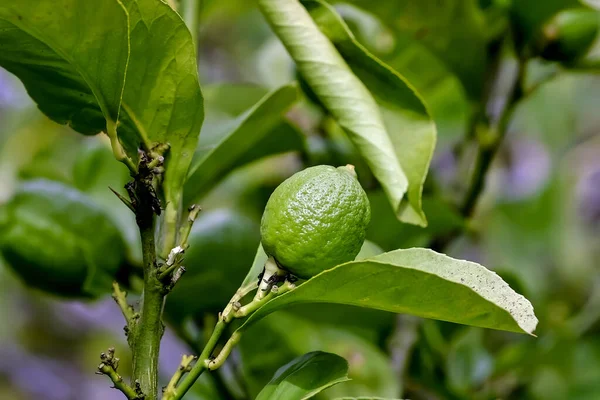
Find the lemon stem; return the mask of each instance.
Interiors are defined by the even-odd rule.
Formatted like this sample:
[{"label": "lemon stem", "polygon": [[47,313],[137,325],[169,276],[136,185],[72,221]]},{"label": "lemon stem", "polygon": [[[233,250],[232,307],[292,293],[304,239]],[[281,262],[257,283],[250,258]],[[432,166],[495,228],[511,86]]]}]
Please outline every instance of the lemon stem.
[{"label": "lemon stem", "polygon": [[279,267],[275,259],[271,255],[267,260],[265,264],[264,274],[263,275],[256,294],[255,296],[255,300],[259,300],[265,297],[270,291],[273,284],[277,279],[274,279],[275,277],[287,275],[285,271]]}]

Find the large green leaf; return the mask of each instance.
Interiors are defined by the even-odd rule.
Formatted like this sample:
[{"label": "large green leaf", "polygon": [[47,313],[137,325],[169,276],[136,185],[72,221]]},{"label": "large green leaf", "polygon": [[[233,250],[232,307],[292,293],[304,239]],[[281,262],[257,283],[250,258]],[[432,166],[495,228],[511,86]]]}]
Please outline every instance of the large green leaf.
[{"label": "large green leaf", "polygon": [[332,42],[353,71],[361,80],[375,97],[380,107],[388,134],[392,141],[397,158],[408,180],[407,199],[399,204],[393,202],[400,220],[417,225],[427,226],[427,221],[422,210],[421,197],[423,186],[435,146],[436,138],[436,127],[423,101],[403,76],[379,60],[357,41],[345,23],[332,7],[320,0],[302,0],[320,29]]},{"label": "large green leaf", "polygon": [[341,357],[334,354],[317,351],[306,354],[293,360],[279,369],[276,373],[271,381],[259,394],[256,399],[259,400],[301,400],[308,399],[325,389],[341,382],[347,381],[348,362]]},{"label": "large green leaf", "polygon": [[263,14],[290,54],[302,76],[323,104],[347,133],[369,165],[374,174],[381,183],[395,208],[399,207],[402,199],[408,188],[407,177],[400,164],[387,131],[377,103],[365,85],[359,80],[343,58],[330,41],[320,30],[307,11],[298,0],[259,0],[259,5]]},{"label": "large green leaf", "polygon": [[268,302],[247,319],[241,329],[277,310],[299,303],[338,303],[372,308],[475,326],[532,334],[537,324],[537,320],[530,302],[515,292],[495,273],[476,263],[454,259],[427,249],[414,248],[393,251],[365,260],[349,262],[325,271],[302,284],[295,289]]},{"label": "large green leaf", "polygon": [[119,115],[129,53],[127,12],[119,0],[108,0],[97,3],[92,8],[88,2],[69,0],[21,0],[16,2],[5,1],[0,4],[0,65],[16,75],[24,84],[28,92],[45,114],[58,123],[67,124],[80,133],[92,134],[108,130],[114,135]]},{"label": "large green leaf", "polygon": [[131,54],[123,97],[123,131],[136,134],[150,145],[167,142],[170,146],[163,186],[167,207],[177,210],[181,201],[182,189],[193,154],[204,116],[202,95],[199,87],[195,47],[190,33],[180,16],[165,2],[154,0],[122,0],[127,7],[130,20],[130,32]]},{"label": "large green leaf", "polygon": [[240,344],[243,368],[251,398],[267,383],[277,369],[283,364],[298,356],[311,351],[319,350],[333,353],[345,358],[348,362],[348,376],[351,380],[328,390],[321,398],[330,398],[342,396],[359,396],[371,395],[392,396],[400,392],[400,383],[389,365],[389,359],[385,353],[374,344],[339,326],[336,321],[318,323],[297,315],[296,308],[291,311],[274,314],[262,320],[244,334]]},{"label": "large green leaf", "polygon": [[[284,118],[283,113],[297,101],[297,89],[295,85],[286,85],[259,98],[257,102],[235,119],[223,118],[223,114],[235,113],[242,109],[246,99],[250,100],[263,90],[259,88],[239,86],[236,91],[230,86],[220,86],[212,96],[215,105],[208,109],[208,113],[214,112],[216,116],[210,118],[215,121],[207,127],[208,132],[205,140],[204,129],[185,187],[185,204],[191,202],[205,194],[221,179],[233,169],[255,160],[273,154],[300,149],[304,146],[300,134]],[[234,95],[234,102],[230,103],[222,92]],[[216,130],[214,125],[219,125]]]}]

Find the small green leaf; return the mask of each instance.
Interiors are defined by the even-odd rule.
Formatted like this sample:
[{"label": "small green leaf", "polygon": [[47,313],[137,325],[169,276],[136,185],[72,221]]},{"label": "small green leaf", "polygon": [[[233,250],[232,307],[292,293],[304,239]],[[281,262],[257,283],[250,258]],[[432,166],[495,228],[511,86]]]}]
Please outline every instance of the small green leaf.
[{"label": "small green leaf", "polygon": [[530,302],[512,289],[495,273],[478,264],[468,261],[456,260],[428,249],[416,248],[389,252],[366,260],[349,262],[325,271],[305,282],[292,291],[284,294],[268,302],[247,319],[241,329],[275,311],[299,303],[338,303],[372,308],[481,327],[532,334],[538,322]]},{"label": "small green leaf", "polygon": [[268,257],[262,246],[262,242],[258,247],[256,255],[252,265],[240,287],[244,287],[250,283],[254,280],[258,280],[258,276],[263,270]]},{"label": "small green leaf", "polygon": [[[371,395],[392,396],[400,392],[400,383],[389,364],[389,358],[376,344],[348,331],[347,327],[338,325],[337,321],[316,322],[297,315],[297,307],[289,311],[270,315],[245,332],[240,343],[243,369],[252,398],[266,384],[281,365],[307,352],[319,350],[339,355],[348,361],[348,376],[351,380],[328,390],[325,395],[326,398],[345,396]],[[345,317],[352,319],[351,312]],[[356,307],[347,307],[354,312]]]},{"label": "small green leaf", "polygon": [[[266,94],[253,106],[233,120],[222,119],[218,122],[221,130],[208,133],[205,141],[203,134],[185,186],[185,204],[191,203],[209,191],[216,183],[233,169],[262,157],[272,154],[299,149],[303,146],[299,134],[284,120],[283,113],[296,102],[298,93],[295,85],[287,85]],[[223,104],[223,106],[234,112],[242,105],[236,102],[234,105]],[[256,94],[253,89],[248,98]],[[221,96],[216,95],[217,100],[221,100]]]},{"label": "small green leaf", "polygon": [[302,76],[323,104],[346,132],[368,164],[373,173],[382,185],[395,209],[399,207],[402,199],[408,188],[408,179],[399,162],[376,101],[369,91],[352,70],[330,41],[320,30],[304,7],[296,0],[260,0],[258,3],[265,17],[289,52]]},{"label": "small green leaf", "polygon": [[327,388],[339,383],[347,381],[348,364],[345,359],[334,354],[317,351],[309,353],[295,359],[278,370],[271,381],[257,396],[256,400],[299,400],[308,399]]},{"label": "small green leaf", "polygon": [[170,146],[163,185],[167,205],[178,209],[182,195],[182,189],[192,158],[204,116],[202,95],[198,81],[196,50],[190,33],[180,16],[165,2],[153,0],[122,0],[129,12],[131,52],[123,98],[123,121],[120,129],[131,144],[130,151],[136,151],[139,144],[139,138],[149,146],[167,142]]},{"label": "small green leaf", "polygon": [[118,121],[129,53],[127,12],[119,0],[108,0],[96,3],[92,8],[88,2],[69,0],[22,0],[14,2],[4,1],[0,6],[0,65],[17,76],[24,84],[28,92],[43,113],[56,122],[69,125],[75,130],[84,134],[94,134],[107,130],[107,122],[110,129],[115,129]]},{"label": "small green leaf", "polygon": [[400,204],[392,202],[398,217],[401,221],[426,227],[427,221],[423,212],[421,197],[423,186],[436,143],[436,127],[423,101],[409,82],[396,71],[379,60],[355,39],[349,28],[331,6],[320,0],[302,0],[322,32],[330,39],[352,70],[371,92],[379,105],[388,134],[393,144],[395,153],[408,180],[408,187],[406,197]]}]

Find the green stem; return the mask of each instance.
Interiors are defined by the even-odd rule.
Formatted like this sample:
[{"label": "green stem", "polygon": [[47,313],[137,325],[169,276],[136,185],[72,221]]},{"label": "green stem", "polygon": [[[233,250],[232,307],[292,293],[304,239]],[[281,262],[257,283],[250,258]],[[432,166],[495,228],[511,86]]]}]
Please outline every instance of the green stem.
[{"label": "green stem", "polygon": [[224,332],[227,325],[224,321],[220,320],[215,327],[211,336],[205,346],[204,349],[193,367],[189,373],[181,382],[174,393],[163,400],[180,400],[202,374],[202,373],[208,369],[206,361],[209,359]]},{"label": "green stem", "polygon": [[523,61],[519,60],[517,75],[513,87],[495,127],[492,127],[493,137],[489,140],[479,140],[479,147],[474,166],[470,184],[466,194],[465,199],[461,207],[461,213],[465,218],[470,218],[474,211],[477,201],[485,186],[485,179],[490,167],[507,131],[508,125],[518,102],[521,98],[524,78],[525,66]]},{"label": "green stem", "polygon": [[157,278],[156,253],[154,234],[154,217],[151,222],[146,226],[140,226],[143,253],[144,273],[144,287],[142,308],[139,322],[135,329],[135,334],[132,351],[133,355],[133,380],[139,382],[146,400],[158,400],[158,359],[160,343],[164,329],[161,319],[165,293],[163,285]]},{"label": "green stem", "polygon": [[166,204],[164,215],[162,237],[163,239],[161,256],[166,259],[172,249],[175,247],[177,239],[177,230],[179,211],[179,198],[177,199],[173,199]]}]

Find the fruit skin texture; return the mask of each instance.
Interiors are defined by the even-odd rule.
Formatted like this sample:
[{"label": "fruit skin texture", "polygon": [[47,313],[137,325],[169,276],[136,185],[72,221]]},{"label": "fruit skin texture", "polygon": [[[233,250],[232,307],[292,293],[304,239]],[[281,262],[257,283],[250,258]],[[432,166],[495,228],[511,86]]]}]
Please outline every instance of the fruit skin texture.
[{"label": "fruit skin texture", "polygon": [[37,180],[25,183],[2,209],[0,221],[0,252],[7,264],[27,285],[59,296],[91,298],[110,291],[111,283],[124,258],[125,251],[123,241],[119,231],[106,214],[88,197],[75,189],[59,183],[46,180]]},{"label": "fruit skin texture", "polygon": [[331,166],[320,165],[306,169],[293,175],[276,188],[266,206],[261,223],[261,238],[264,249],[267,254],[274,257],[279,265],[298,277],[306,279],[342,263],[353,260],[359,252],[364,241],[371,213],[368,198],[357,180],[352,166],[335,168]]}]

